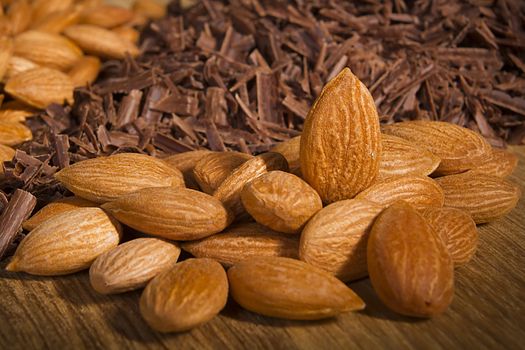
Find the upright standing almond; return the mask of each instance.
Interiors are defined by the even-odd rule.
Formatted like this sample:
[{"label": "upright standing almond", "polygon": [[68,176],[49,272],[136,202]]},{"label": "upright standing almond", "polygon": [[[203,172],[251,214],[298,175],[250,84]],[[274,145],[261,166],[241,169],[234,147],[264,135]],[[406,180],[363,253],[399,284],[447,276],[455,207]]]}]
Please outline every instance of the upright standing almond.
[{"label": "upright standing almond", "polygon": [[99,203],[110,201],[143,188],[172,186],[177,187],[184,187],[184,181],[180,171],[168,165],[163,161],[147,155],[131,153],[123,153],[105,157],[100,157],[79,162],[67,167],[55,174],[55,178],[59,180],[64,186],[76,195],[94,202]]},{"label": "upright standing almond", "polygon": [[154,278],[146,287],[140,299],[140,311],[142,316],[153,329],[162,332],[178,332],[185,331],[211,320],[223,309],[227,301],[228,293],[228,281],[227,276],[222,266],[212,259],[188,259],[178,264]]},{"label": "upright standing almond", "polygon": [[30,24],[32,20],[32,9],[29,1],[25,0],[18,0],[11,3],[6,14],[11,26],[11,34],[15,35],[22,32],[26,30]]},{"label": "upright standing almond", "polygon": [[80,208],[75,210],[61,214],[43,223],[36,228],[22,240],[11,261],[5,268],[9,271],[23,271],[31,274],[52,276],[73,273],[88,268],[98,256],[118,245],[120,237],[120,225],[114,221],[100,208]]},{"label": "upright standing almond", "polygon": [[312,107],[305,122],[301,138],[300,151],[301,170],[304,179],[318,192],[325,203],[351,198],[371,185],[378,174],[381,149],[381,137],[377,112],[373,99],[368,90],[349,69],[347,67],[326,85]]},{"label": "upright standing almond", "polygon": [[444,243],[419,213],[409,205],[403,202],[398,202],[382,212],[373,224],[368,241],[367,250],[368,270],[371,282],[376,292],[383,303],[393,310],[404,315],[420,317],[429,317],[444,312],[452,301],[454,289],[452,260]]},{"label": "upright standing almond", "polygon": [[205,156],[212,152],[208,150],[194,150],[196,151],[191,151],[175,154],[164,159],[169,165],[174,167],[180,170],[183,174],[186,187],[194,189],[199,189],[199,186],[197,182],[194,177],[193,170],[198,162]]},{"label": "upright standing almond", "polygon": [[488,143],[482,136],[471,130],[447,122],[431,121],[407,121],[384,126],[383,131],[388,134],[400,137],[428,150],[433,154],[441,159],[441,161],[435,173],[441,175],[459,173],[474,168],[489,158],[491,154],[491,147]]},{"label": "upright standing almond", "polygon": [[287,161],[289,165],[290,172],[299,176],[301,172],[300,167],[300,148],[301,136],[297,136],[285,141],[280,143],[273,147],[270,151],[279,153],[283,155]]}]

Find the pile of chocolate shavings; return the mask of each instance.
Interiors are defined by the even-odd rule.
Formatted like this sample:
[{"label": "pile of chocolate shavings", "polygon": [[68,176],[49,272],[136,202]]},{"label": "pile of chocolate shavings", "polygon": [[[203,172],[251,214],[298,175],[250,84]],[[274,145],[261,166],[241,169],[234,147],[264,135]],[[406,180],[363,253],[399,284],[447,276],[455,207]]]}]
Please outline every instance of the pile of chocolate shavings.
[{"label": "pile of chocolate shavings", "polygon": [[76,89],[74,106],[51,105],[38,117],[29,120],[35,139],[22,145],[11,162],[5,163],[6,176],[0,185],[7,199],[18,188],[31,192],[43,203],[62,196],[66,191],[52,177],[56,171],[76,161],[119,152],[137,152],[163,157],[169,154],[203,148],[259,153],[266,151],[276,143],[300,134],[308,110],[325,83],[347,65],[368,86],[376,102],[382,122],[416,119],[445,120],[480,131],[495,146],[524,142],[525,138],[525,3],[511,0],[473,0],[469,1],[421,0],[413,2],[368,0],[359,2],[316,0],[277,1],[247,0],[218,1],[205,0],[183,12],[176,1],[169,6],[169,17],[151,23],[142,34],[141,43],[142,55],[136,59],[107,62],[97,83],[91,87]]}]

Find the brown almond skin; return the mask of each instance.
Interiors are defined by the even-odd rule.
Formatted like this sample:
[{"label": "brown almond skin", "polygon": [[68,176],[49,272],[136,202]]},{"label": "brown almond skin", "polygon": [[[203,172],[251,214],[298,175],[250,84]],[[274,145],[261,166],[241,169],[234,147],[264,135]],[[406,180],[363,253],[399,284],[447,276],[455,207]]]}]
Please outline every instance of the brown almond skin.
[{"label": "brown almond skin", "polygon": [[404,139],[394,136],[386,134],[382,134],[382,151],[378,176],[378,180],[381,180],[392,177],[397,177],[410,175],[415,176],[428,176],[436,170],[440,163],[440,159],[424,148],[422,148]]},{"label": "brown almond skin", "polygon": [[244,212],[244,208],[241,199],[241,192],[245,184],[257,177],[269,171],[276,170],[288,171],[288,166],[287,161],[280,153],[268,152],[257,156],[245,162],[231,173],[221,184],[217,189],[213,196],[221,201],[229,211],[230,210],[233,216],[238,216]]},{"label": "brown almond skin", "polygon": [[103,204],[102,208],[108,211],[119,221],[139,231],[156,236],[174,240],[193,240],[203,238],[219,232],[226,228],[229,223],[228,214],[222,203],[213,197],[201,192],[183,188],[161,187],[147,188],[121,196],[117,200]]},{"label": "brown almond skin", "polygon": [[384,304],[394,311],[404,315],[418,317],[430,317],[444,312],[452,301],[454,290],[453,262],[444,243],[420,214],[412,207],[404,202],[397,202],[382,212],[375,221],[370,232],[367,248],[368,269],[371,282],[374,289]]},{"label": "brown almond skin", "polygon": [[9,161],[13,158],[15,154],[15,150],[10,147],[3,145],[0,144],[0,180],[3,175],[4,171],[3,166],[3,162],[8,161]]},{"label": "brown almond skin", "polygon": [[14,146],[23,143],[23,142],[31,140],[33,136],[31,130],[23,124],[18,122],[8,121],[0,121],[0,144],[8,146]]},{"label": "brown almond skin", "polygon": [[364,199],[387,206],[399,200],[403,200],[419,209],[430,207],[442,207],[444,202],[443,192],[436,182],[432,179],[428,177],[418,176],[404,176],[384,179],[378,182],[356,196],[355,199]]},{"label": "brown almond skin", "polygon": [[428,150],[441,159],[439,166],[434,175],[442,175],[460,173],[475,167],[490,157],[491,153],[491,147],[483,137],[475,132],[451,123],[435,121],[420,121],[407,121],[384,126],[381,130],[385,133],[403,138],[419,146]]},{"label": "brown almond skin", "polygon": [[230,266],[238,263],[244,260],[257,256],[266,256],[298,258],[298,241],[296,238],[281,234],[257,223],[239,223],[215,235],[199,240],[186,242],[182,243],[182,249],[190,253],[197,258],[210,258],[215,260],[226,266]]},{"label": "brown almond skin", "polygon": [[99,208],[80,208],[75,210],[60,214],[40,225],[32,231],[22,240],[6,270],[11,271],[21,271],[35,275],[54,276],[68,274],[87,269],[98,256],[118,245],[121,233],[120,225]]},{"label": "brown almond skin", "polygon": [[444,194],[444,206],[463,210],[469,214],[474,220],[478,224],[490,222],[502,217],[508,213],[516,206],[521,194],[519,186],[496,176],[486,175],[470,171],[465,173],[446,176],[434,179],[443,190]]},{"label": "brown almond skin", "polygon": [[300,143],[300,156],[302,176],[320,195],[324,203],[330,203],[341,200],[353,198],[357,194],[370,186],[374,181],[378,173],[381,150],[381,137],[379,125],[379,120],[373,99],[368,90],[349,69],[345,68],[323,88],[321,93],[314,103],[305,121]]},{"label": "brown almond skin", "polygon": [[75,86],[84,86],[93,83],[96,79],[100,70],[101,66],[101,62],[99,58],[94,56],[84,56],[76,61],[75,65],[69,70],[68,74],[73,82]]},{"label": "brown almond skin", "polygon": [[62,11],[53,12],[41,20],[31,25],[31,29],[32,29],[49,33],[58,34],[62,32],[66,28],[70,26],[78,23],[80,16],[80,11],[77,9],[70,8]]},{"label": "brown almond skin", "polygon": [[200,189],[198,184],[193,175],[193,170],[198,161],[199,161],[205,156],[213,152],[212,151],[206,150],[194,150],[196,151],[191,151],[175,154],[164,159],[167,164],[180,170],[183,174],[186,187],[198,190]]},{"label": "brown almond skin", "polygon": [[55,174],[55,178],[61,182],[65,187],[78,196],[97,203],[102,203],[116,199],[124,195],[143,188],[172,186],[177,187],[184,187],[184,181],[181,172],[158,159],[150,156],[132,153],[122,153],[106,157],[100,157],[79,162],[67,167]]},{"label": "brown almond skin", "polygon": [[44,222],[60,214],[80,208],[85,207],[95,207],[98,205],[96,203],[77,197],[68,197],[52,202],[45,206],[23,223],[22,228],[28,231],[31,231]]},{"label": "brown almond skin", "polygon": [[271,171],[256,178],[245,185],[241,193],[241,199],[244,207],[249,214],[259,223],[279,232],[294,234],[299,232],[310,218],[317,212],[322,209],[322,202],[320,197],[315,190],[304,181],[295,175],[281,171]]},{"label": "brown almond skin", "polygon": [[300,144],[301,136],[297,136],[285,141],[280,143],[273,147],[270,151],[279,153],[283,155],[286,159],[289,165],[290,172],[296,175],[301,177],[300,162]]},{"label": "brown almond skin", "polygon": [[213,194],[225,179],[238,167],[245,162],[254,157],[245,153],[237,152],[214,152],[203,157],[198,161],[193,170],[194,177],[202,191],[209,194]]},{"label": "brown almond skin", "polygon": [[465,212],[461,210],[452,208],[428,208],[420,212],[427,222],[443,241],[447,247],[453,261],[456,266],[464,264],[470,261],[476,252],[478,241],[478,232],[474,220]]},{"label": "brown almond skin", "polygon": [[503,178],[507,177],[513,173],[517,166],[518,162],[518,157],[514,154],[506,150],[502,149],[498,149],[494,148],[492,151],[491,157],[484,162],[478,166],[472,169],[472,171]]},{"label": "brown almond skin", "polygon": [[189,330],[210,320],[218,314],[225,306],[228,295],[228,279],[223,267],[215,261],[210,259],[189,259],[175,265],[169,270],[164,272],[153,279],[146,287],[140,299],[140,311],[142,316],[151,328],[161,332],[180,332]]},{"label": "brown almond skin", "polygon": [[133,17],[133,12],[127,9],[122,7],[102,4],[97,6],[90,7],[82,11],[80,15],[80,23],[94,25],[99,27],[108,28],[112,28],[117,26],[122,25],[130,21]]},{"label": "brown almond skin", "polygon": [[122,244],[98,257],[91,266],[89,272],[91,286],[98,292],[102,294],[115,294],[142,288],[153,278],[164,271],[170,268],[176,263],[180,253],[180,248],[176,245],[167,241],[155,238],[138,238]]},{"label": "brown almond skin", "polygon": [[32,19],[32,11],[31,4],[26,0],[18,0],[11,3],[6,14],[10,24],[10,30],[11,34],[15,35],[22,32],[26,30],[30,24]]},{"label": "brown almond skin", "polygon": [[345,284],[326,272],[322,270],[298,260],[280,257],[256,257],[242,261],[228,270],[231,294],[234,300],[246,309],[267,316],[297,320],[314,320],[332,317],[344,312],[362,310],[365,306],[364,302],[349,288]]},{"label": "brown almond skin", "polygon": [[321,210],[310,220],[301,233],[300,248],[300,259],[312,265],[320,268],[334,275],[342,281],[350,281],[367,276],[367,269],[366,250],[369,231],[372,224],[377,216],[384,208],[380,205],[366,200],[352,199],[332,203]]},{"label": "brown almond skin", "polygon": [[1,82],[8,69],[8,64],[12,56],[13,52],[13,43],[11,38],[5,37],[0,37],[0,80]]}]

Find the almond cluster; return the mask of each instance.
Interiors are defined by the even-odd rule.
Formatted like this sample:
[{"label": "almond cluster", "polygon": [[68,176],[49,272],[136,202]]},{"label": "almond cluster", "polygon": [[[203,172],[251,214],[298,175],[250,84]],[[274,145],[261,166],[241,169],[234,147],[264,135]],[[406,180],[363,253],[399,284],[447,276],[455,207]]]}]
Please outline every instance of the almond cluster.
[{"label": "almond cluster", "polygon": [[[0,88],[0,145],[0,161],[9,160],[14,152],[10,147],[32,139],[32,133],[23,123],[26,118],[36,114],[38,109],[42,109],[52,103],[73,103],[73,88],[94,82],[101,67],[101,60],[112,59],[122,59],[127,55],[136,56],[139,52],[136,44],[139,38],[139,33],[135,28],[144,25],[149,18],[159,18],[165,15],[165,7],[153,1],[145,0],[136,0],[132,10],[105,4],[97,0],[12,0],[4,7],[0,2],[0,81],[4,89]],[[12,100],[3,104],[4,94],[12,98]]]},{"label": "almond cluster", "polygon": [[[119,293],[145,287],[140,300],[140,313],[151,327],[161,332],[184,331],[210,320],[225,306],[229,294],[245,309],[268,316],[302,320],[320,319],[365,308],[364,302],[345,283],[368,276],[378,296],[388,308],[401,314],[417,317],[430,317],[445,311],[452,301],[454,292],[454,267],[468,262],[475,254],[478,238],[476,225],[499,219],[514,208],[520,196],[519,187],[504,179],[516,168],[517,158],[507,151],[493,149],[482,136],[465,128],[437,121],[406,121],[381,127],[373,100],[368,90],[348,69],[344,70],[327,84],[309,112],[302,135],[278,145],[270,152],[254,156],[236,152],[215,152],[201,150],[177,154],[162,160],[145,155],[125,153],[78,162],[58,172],[55,177],[75,195],[47,205],[23,224],[30,232],[19,246],[7,269],[41,275],[60,275],[88,269],[92,288],[103,294]],[[122,226],[143,233],[143,237],[122,243]],[[195,257],[178,263],[181,248]]]}]

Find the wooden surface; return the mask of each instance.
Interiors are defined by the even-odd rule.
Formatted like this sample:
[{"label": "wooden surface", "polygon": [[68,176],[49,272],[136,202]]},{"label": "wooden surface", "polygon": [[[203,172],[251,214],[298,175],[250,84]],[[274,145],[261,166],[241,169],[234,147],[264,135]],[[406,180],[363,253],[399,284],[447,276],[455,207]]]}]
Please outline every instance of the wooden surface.
[{"label": "wooden surface", "polygon": [[[368,279],[349,284],[368,304],[363,312],[346,314],[334,319],[317,322],[297,322],[267,318],[243,310],[231,300],[221,315],[205,325],[186,333],[164,335],[151,331],[141,318],[138,311],[139,291],[115,296],[100,296],[90,288],[86,272],[59,278],[43,278],[3,271],[4,263],[0,265],[0,349],[32,349],[135,348],[208,349],[212,348],[279,349],[309,348],[316,349],[354,348],[423,349],[512,349],[525,348],[525,202],[523,198],[514,211],[504,219],[480,227],[480,244],[474,260],[467,265],[456,269],[455,298],[447,313],[430,320],[420,320],[399,316],[387,310],[375,296]],[[515,147],[514,151],[520,155],[520,165],[510,179],[521,184],[525,194],[525,147]]]}]

